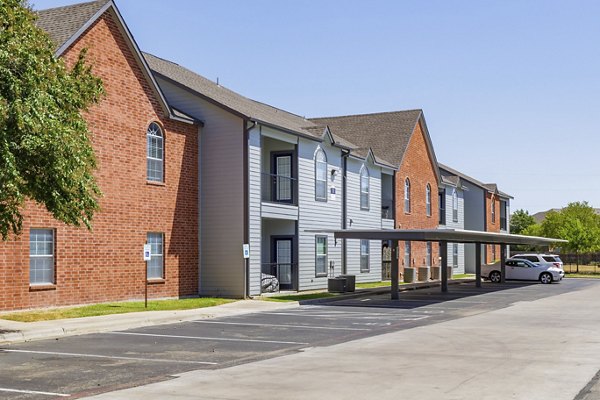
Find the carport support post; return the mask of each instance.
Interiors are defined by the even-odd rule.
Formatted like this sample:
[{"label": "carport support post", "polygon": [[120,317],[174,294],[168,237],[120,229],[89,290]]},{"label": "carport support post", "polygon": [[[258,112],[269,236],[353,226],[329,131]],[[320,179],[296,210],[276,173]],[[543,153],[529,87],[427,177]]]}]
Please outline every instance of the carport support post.
[{"label": "carport support post", "polygon": [[441,259],[442,263],[441,268],[441,292],[448,292],[448,273],[447,269],[448,265],[447,242],[445,241],[441,241],[440,244]]},{"label": "carport support post", "polygon": [[501,270],[501,283],[505,283],[506,273],[506,257],[507,245],[502,243],[501,248],[500,254]]},{"label": "carport support post", "polygon": [[399,300],[399,270],[398,247],[398,240],[391,240],[391,253],[392,251],[391,258],[391,300]]},{"label": "carport support post", "polygon": [[475,251],[476,249],[475,256],[476,259],[475,262],[476,286],[476,287],[480,288],[482,286],[481,275],[481,262],[482,244],[480,243],[475,243]]}]

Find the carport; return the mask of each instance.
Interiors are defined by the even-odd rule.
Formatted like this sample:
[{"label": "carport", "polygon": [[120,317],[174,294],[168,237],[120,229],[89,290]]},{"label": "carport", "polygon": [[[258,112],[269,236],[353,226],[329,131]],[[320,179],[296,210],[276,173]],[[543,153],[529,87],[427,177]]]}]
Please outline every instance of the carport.
[{"label": "carport", "polygon": [[481,246],[489,244],[501,246],[501,283],[505,282],[506,259],[507,245],[549,245],[555,243],[566,243],[566,240],[510,234],[453,229],[426,229],[422,230],[333,230],[336,239],[357,239],[384,240],[392,242],[391,289],[391,299],[399,299],[399,284],[398,280],[399,268],[398,241],[439,242],[442,261],[441,270],[441,292],[448,292],[448,262],[447,249],[448,243],[474,243],[476,250],[476,287],[481,287]]}]

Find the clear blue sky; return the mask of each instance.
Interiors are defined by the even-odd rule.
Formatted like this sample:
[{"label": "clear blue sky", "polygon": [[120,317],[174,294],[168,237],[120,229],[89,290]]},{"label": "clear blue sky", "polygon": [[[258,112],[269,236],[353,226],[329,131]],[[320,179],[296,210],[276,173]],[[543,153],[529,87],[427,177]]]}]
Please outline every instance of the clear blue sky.
[{"label": "clear blue sky", "polygon": [[[583,199],[600,208],[600,1],[505,0],[437,1],[255,0],[251,1],[143,0],[115,0],[140,48],[185,66],[244,95],[304,116],[327,116],[423,108],[438,160],[485,182],[497,182],[500,189],[515,196],[511,209],[525,208],[532,213]],[[31,0],[37,10],[80,2],[71,0]]]}]

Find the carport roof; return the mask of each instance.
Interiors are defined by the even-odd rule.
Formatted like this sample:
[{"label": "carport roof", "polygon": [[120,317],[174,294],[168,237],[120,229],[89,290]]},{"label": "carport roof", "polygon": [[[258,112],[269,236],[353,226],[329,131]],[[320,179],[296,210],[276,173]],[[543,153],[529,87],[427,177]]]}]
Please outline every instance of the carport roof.
[{"label": "carport roof", "polygon": [[335,239],[360,239],[383,240],[424,241],[442,241],[460,243],[473,243],[496,244],[519,245],[523,244],[534,245],[550,245],[554,243],[565,243],[568,241],[560,239],[529,236],[511,234],[454,229],[429,229],[403,230],[399,229],[395,230],[369,229],[351,229],[347,230],[333,230],[328,232],[334,233]]}]

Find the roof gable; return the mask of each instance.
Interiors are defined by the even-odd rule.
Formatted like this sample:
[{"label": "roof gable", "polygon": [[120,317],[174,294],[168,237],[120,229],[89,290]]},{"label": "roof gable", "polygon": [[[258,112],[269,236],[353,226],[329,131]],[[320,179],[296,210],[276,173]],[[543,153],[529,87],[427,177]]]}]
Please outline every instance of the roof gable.
[{"label": "roof gable", "polygon": [[487,184],[484,183],[461,172],[441,163],[438,163],[438,166],[442,175],[451,175],[459,177],[460,179],[468,182],[476,186],[489,193],[496,194],[500,197],[508,199],[512,199],[512,196],[501,191],[500,191],[495,183]]}]

